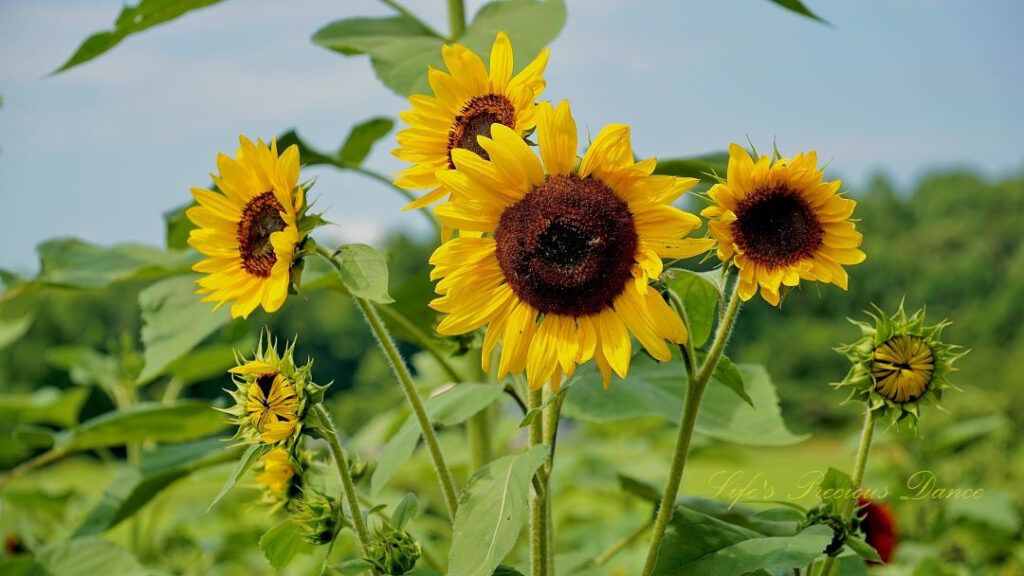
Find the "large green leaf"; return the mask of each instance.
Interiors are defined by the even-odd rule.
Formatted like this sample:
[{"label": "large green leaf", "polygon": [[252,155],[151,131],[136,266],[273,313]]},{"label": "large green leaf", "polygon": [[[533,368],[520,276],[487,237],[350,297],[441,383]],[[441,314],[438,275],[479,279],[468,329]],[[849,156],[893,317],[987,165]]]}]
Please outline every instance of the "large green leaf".
[{"label": "large green leaf", "polygon": [[[608,390],[602,389],[600,374],[593,365],[584,366],[565,384],[570,387],[563,410],[566,416],[590,422],[608,422],[647,416],[657,416],[673,422],[680,418],[686,387],[685,371],[679,362],[660,363],[640,353],[633,358],[626,382],[614,382]],[[713,381],[705,391],[695,428],[698,433],[723,441],[752,445],[785,445],[802,441],[805,437],[793,435],[786,427],[780,412],[776,390],[764,368],[758,365],[736,365],[741,375],[747,393],[753,402],[753,407],[727,386]]]},{"label": "large green leaf", "polygon": [[37,247],[40,260],[40,272],[33,282],[38,284],[78,288],[99,288],[115,282],[130,280],[161,277],[188,270],[195,260],[194,253],[183,251],[167,251],[151,247],[133,244],[122,244],[109,247],[102,247],[76,239],[62,238],[47,241]]},{"label": "large green leaf", "polygon": [[363,162],[376,142],[391,132],[394,126],[394,119],[383,117],[375,117],[354,126],[337,155],[342,162],[358,166]]},{"label": "large green leaf", "polygon": [[737,576],[761,569],[785,569],[805,566],[820,555],[832,538],[832,530],[826,526],[813,526],[793,536],[779,536],[765,537],[754,531],[727,523],[683,506],[677,506],[659,549],[659,555],[653,574],[657,576],[696,576],[710,574],[717,576]]},{"label": "large green leaf", "polygon": [[76,424],[82,407],[91,390],[80,388],[63,391],[47,386],[29,393],[15,394],[0,394],[0,420],[6,422],[29,423],[43,423],[63,427],[69,427]]},{"label": "large green leaf", "polygon": [[125,6],[118,16],[113,29],[94,34],[85,40],[76,51],[56,72],[63,71],[93,59],[114,47],[126,37],[177,18],[190,11],[217,3],[221,0],[143,0],[135,6]]},{"label": "large green leaf", "polygon": [[82,450],[150,441],[161,442],[182,442],[208,436],[225,428],[227,424],[225,417],[213,409],[206,401],[184,401],[173,405],[150,403],[138,404],[125,409],[106,413],[89,420],[77,427],[62,432],[58,437],[57,448],[66,451]]},{"label": "large green leaf", "polygon": [[[363,18],[336,21],[319,30],[312,38],[314,43],[347,55],[368,54],[379,79],[392,90],[401,95],[431,92],[426,76],[429,67],[442,68],[441,48],[447,42],[413,18],[404,16],[377,19]],[[469,47],[486,61],[492,44],[499,30],[506,32],[512,41],[517,67],[521,68],[531,61],[541,49],[555,38],[565,22],[565,6],[563,0],[549,0],[542,2],[531,0],[508,0],[491,2],[482,7],[464,33],[456,41]]]},{"label": "large green leaf", "polygon": [[263,455],[266,449],[262,443],[250,444],[240,458],[232,473],[208,507],[208,510],[213,508],[235,485],[252,465]]},{"label": "large green leaf", "polygon": [[197,226],[186,216],[186,212],[189,208],[199,205],[194,201],[163,213],[163,217],[165,224],[165,240],[167,249],[172,250],[186,250],[190,247],[187,242],[191,231]]},{"label": "large green leaf", "polygon": [[94,576],[99,574],[122,575],[146,575],[151,573],[129,552],[113,543],[97,537],[85,537],[59,542],[38,554],[35,565],[27,572],[31,576]]},{"label": "large green leaf", "polygon": [[690,330],[689,336],[694,346],[699,347],[705,343],[710,335],[715,321],[715,314],[719,301],[719,294],[717,288],[710,282],[699,274],[683,269],[672,268],[665,271],[660,278],[665,284],[679,299],[683,303]]},{"label": "large green leaf", "polygon": [[33,319],[32,315],[28,314],[16,319],[0,319],[0,350],[5,348],[22,337],[32,325]]},{"label": "large green leaf", "polygon": [[387,304],[394,301],[388,293],[388,270],[386,261],[383,255],[373,248],[363,244],[353,244],[340,247],[338,251],[341,257],[341,262],[339,272],[342,282],[351,294],[356,297],[364,298],[376,303]]},{"label": "large green leaf", "polygon": [[68,372],[71,381],[78,385],[85,386],[118,387],[122,382],[119,364],[117,359],[86,346],[74,345],[52,346],[44,352],[44,358],[50,365]]},{"label": "large green leaf", "polygon": [[172,483],[200,469],[220,463],[238,459],[242,452],[241,446],[227,449],[221,439],[209,439],[187,444],[166,446],[144,453],[138,467],[123,468],[117,472],[98,503],[75,532],[75,537],[79,537],[99,534],[130,517]]},{"label": "large green leaf", "polygon": [[[431,422],[443,426],[453,426],[461,423],[482,410],[499,398],[503,391],[503,385],[499,383],[476,384],[472,383],[462,383],[450,387],[426,399],[424,405]],[[371,479],[371,494],[377,494],[397,471],[412,455],[421,435],[420,425],[414,416],[410,415],[400,429],[385,445],[378,459],[376,468]]]},{"label": "large green leaf", "polygon": [[491,576],[518,539],[526,519],[529,492],[533,475],[548,457],[549,448],[538,444],[522,455],[503,457],[492,462],[474,473],[462,494],[454,523],[452,545],[449,557],[449,573],[464,576]]},{"label": "large green leaf", "polygon": [[231,320],[227,305],[214,312],[212,303],[203,302],[195,293],[195,281],[198,275],[190,273],[166,279],[148,287],[139,294],[142,322],[141,338],[144,346],[144,366],[138,378],[138,383],[146,383],[161,375],[169,365],[187,353],[214,331]]},{"label": "large green leaf", "polygon": [[219,377],[226,377],[228,369],[232,368],[236,362],[235,351],[251,347],[251,342],[247,342],[235,344],[231,343],[215,342],[196,348],[168,366],[167,371],[184,385],[187,385]]}]

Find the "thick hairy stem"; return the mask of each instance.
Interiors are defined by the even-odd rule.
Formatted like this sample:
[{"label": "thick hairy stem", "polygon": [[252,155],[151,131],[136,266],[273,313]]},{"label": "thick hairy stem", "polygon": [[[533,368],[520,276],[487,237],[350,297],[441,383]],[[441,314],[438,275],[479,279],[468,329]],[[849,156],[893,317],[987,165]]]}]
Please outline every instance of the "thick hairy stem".
[{"label": "thick hairy stem", "polygon": [[685,466],[702,395],[718,362],[721,357],[738,313],[740,300],[738,291],[734,289],[731,298],[719,325],[709,353],[695,380],[689,383],[683,411],[677,432],[675,448],[666,487],[661,500],[655,522],[653,535],[643,571],[643,576],[650,576],[655,566],[662,538],[672,517]]},{"label": "thick hairy stem", "polygon": [[[534,490],[530,500],[530,544],[531,576],[548,576],[548,556],[550,552],[549,548],[548,525],[549,517],[547,508],[548,504],[548,497],[545,471],[543,466],[537,473],[534,483]],[[529,443],[531,447],[542,444],[544,440],[544,419],[539,415],[531,422],[529,430]],[[530,409],[538,408],[542,404],[543,398],[542,390],[530,391],[529,400]]]},{"label": "thick hairy stem", "polygon": [[459,38],[465,30],[465,9],[463,0],[448,0],[448,10],[450,34],[450,39],[453,41]]},{"label": "thick hairy stem", "polygon": [[327,442],[331,451],[341,479],[343,493],[360,547],[364,551],[369,541],[369,535],[360,510],[359,502],[352,477],[349,470],[347,457],[338,437],[336,430],[330,415],[323,405],[318,403],[313,406],[320,420],[327,424],[328,428],[325,432]]}]

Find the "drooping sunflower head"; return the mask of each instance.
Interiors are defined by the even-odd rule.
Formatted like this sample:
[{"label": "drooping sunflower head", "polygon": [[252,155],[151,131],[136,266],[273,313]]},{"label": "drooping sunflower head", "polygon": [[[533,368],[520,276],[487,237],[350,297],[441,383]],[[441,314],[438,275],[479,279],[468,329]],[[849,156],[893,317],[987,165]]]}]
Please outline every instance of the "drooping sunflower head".
[{"label": "drooping sunflower head", "polygon": [[233,416],[233,422],[239,427],[235,437],[247,443],[256,442],[277,445],[293,443],[301,430],[302,421],[310,401],[322,396],[325,386],[319,386],[311,381],[311,362],[302,367],[296,367],[293,357],[295,341],[291,342],[280,356],[276,350],[276,344],[268,335],[265,345],[262,338],[252,360],[245,360],[230,370],[235,382],[235,389],[229,391],[235,401],[234,405],[224,411]]},{"label": "drooping sunflower head", "polygon": [[276,501],[286,499],[291,487],[293,479],[296,475],[296,467],[288,450],[280,447],[276,447],[265,454],[262,459],[262,471],[254,477],[256,482],[263,486],[270,499]]},{"label": "drooping sunflower head", "polygon": [[920,404],[939,404],[944,388],[956,388],[946,378],[954,370],[953,363],[968,352],[958,346],[943,343],[940,339],[942,330],[951,323],[946,320],[926,327],[924,308],[908,316],[902,303],[895,314],[889,315],[876,307],[876,313],[868,312],[874,323],[851,321],[861,329],[862,337],[854,343],[842,346],[836,350],[850,358],[852,365],[845,379],[834,386],[851,388],[851,398],[858,398],[865,401],[878,417],[888,416],[895,425],[906,424],[916,432]]},{"label": "drooping sunflower head", "polygon": [[479,57],[463,45],[456,44],[443,47],[442,54],[448,73],[430,68],[428,77],[434,96],[416,95],[409,98],[412,109],[399,115],[410,126],[397,134],[399,148],[392,153],[399,158],[414,164],[399,174],[395,184],[401,188],[413,190],[435,189],[405,208],[421,208],[439,200],[450,192],[441,187],[436,175],[439,170],[454,168],[453,150],[466,150],[487,158],[487,151],[479,145],[478,136],[491,136],[491,126],[497,124],[504,125],[521,137],[535,126],[535,100],[545,88],[543,73],[550,53],[546,48],[519,73],[513,76],[513,54],[510,40],[504,32],[499,32],[491,50],[489,72]]},{"label": "drooping sunflower head", "polygon": [[628,126],[612,124],[601,131],[576,167],[577,131],[566,101],[556,108],[544,102],[538,106],[539,159],[512,128],[494,125],[491,137],[478,138],[487,158],[459,148],[452,153],[455,169],[437,173],[440,182],[452,192],[452,200],[436,208],[441,222],[461,233],[437,249],[431,257],[439,297],[430,306],[447,315],[436,329],[443,335],[460,335],[487,325],[482,354],[485,371],[498,342],[502,342],[498,371],[502,375],[524,371],[534,390],[572,375],[576,366],[595,358],[608,386],[612,371],[624,378],[631,358],[631,332],[648,352],[663,362],[672,356],[667,342],[683,343],[687,336],[683,323],[648,282],[662,273],[662,258],[686,258],[709,250],[714,241],[685,237],[700,226],[700,219],[670,205],[696,183],[695,179],[652,175],[656,160],[634,161]]},{"label": "drooping sunflower head", "polygon": [[220,153],[217,160],[219,175],[211,175],[218,191],[193,187],[191,191],[198,205],[187,210],[185,215],[198,227],[190,232],[188,243],[207,257],[192,268],[204,274],[197,282],[205,301],[217,302],[216,309],[231,301],[231,316],[247,318],[259,305],[269,313],[282,307],[291,286],[292,269],[296,262],[296,251],[314,226],[317,219],[305,216],[308,208],[303,187],[299,185],[299,153],[295,144],[278,155],[276,140],[267,145],[260,140],[255,144],[243,136],[235,159]]},{"label": "drooping sunflower head", "polygon": [[708,193],[714,204],[704,209],[701,215],[710,218],[709,231],[716,240],[718,257],[724,262],[732,262],[739,270],[739,294],[747,301],[759,290],[763,298],[773,306],[780,303],[780,289],[797,286],[801,279],[832,283],[846,290],[849,278],[843,266],[863,262],[865,255],[859,248],[862,238],[851,219],[856,202],[839,194],[841,181],[823,181],[824,176],[817,166],[817,155],[814,151],[790,159],[761,156],[755,162],[740,145],[731,144],[727,180],[712,187]]}]

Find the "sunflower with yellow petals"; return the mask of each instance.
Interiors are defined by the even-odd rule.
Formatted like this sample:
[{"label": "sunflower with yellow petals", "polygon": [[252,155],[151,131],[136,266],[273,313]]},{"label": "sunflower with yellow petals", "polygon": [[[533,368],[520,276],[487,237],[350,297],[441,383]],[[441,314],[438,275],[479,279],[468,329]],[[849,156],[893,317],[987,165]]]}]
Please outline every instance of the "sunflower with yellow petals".
[{"label": "sunflower with yellow petals", "polygon": [[290,453],[282,448],[275,448],[264,455],[262,461],[263,471],[255,476],[255,481],[265,487],[269,495],[273,498],[278,498],[285,496],[296,472]]},{"label": "sunflower with yellow petals", "polygon": [[477,138],[487,157],[460,148],[451,151],[455,168],[436,175],[444,187],[452,191],[452,200],[436,208],[439,221],[462,233],[439,247],[430,258],[439,296],[430,306],[446,315],[436,329],[444,335],[460,335],[487,325],[482,357],[485,372],[497,343],[502,342],[498,371],[500,376],[525,371],[532,390],[550,383],[555,388],[580,365],[594,358],[608,386],[612,372],[625,379],[632,354],[631,333],[653,357],[665,362],[672,357],[668,342],[683,343],[688,337],[683,323],[648,281],[662,274],[662,258],[686,258],[709,250],[714,240],[685,238],[702,224],[699,218],[669,205],[697,183],[696,179],[652,175],[657,160],[634,161],[628,125],[609,125],[600,132],[576,168],[577,128],[566,101],[556,108],[545,102],[538,106],[539,159],[513,128],[495,124],[490,137]]},{"label": "sunflower with yellow petals", "polygon": [[726,180],[712,187],[708,193],[715,204],[701,211],[703,216],[710,218],[709,232],[717,241],[717,255],[724,262],[732,262],[739,270],[738,292],[742,300],[750,300],[759,289],[762,297],[772,305],[779,305],[781,287],[796,287],[801,279],[835,284],[845,290],[848,284],[848,276],[843,266],[861,263],[866,256],[859,248],[863,239],[851,218],[856,202],[840,195],[841,180],[825,181],[822,171],[818,169],[816,152],[802,153],[790,159],[761,156],[755,162],[742,146],[731,144]]},{"label": "sunflower with yellow petals", "polygon": [[299,155],[297,146],[291,146],[279,155],[275,139],[268,147],[261,139],[255,144],[243,136],[235,159],[219,153],[217,160],[219,175],[211,175],[218,191],[196,188],[190,190],[199,205],[186,210],[186,216],[198,227],[190,232],[188,243],[207,257],[192,268],[206,275],[198,280],[200,294],[208,294],[202,301],[217,302],[215,309],[231,301],[231,316],[247,318],[258,305],[270,313],[280,308],[288,295],[296,248],[309,232],[301,225],[306,209],[304,189],[298,185]]},{"label": "sunflower with yellow petals", "polygon": [[430,205],[448,194],[436,177],[437,171],[454,168],[453,150],[466,150],[487,158],[487,151],[478,144],[478,136],[490,136],[492,124],[502,124],[522,137],[535,126],[535,100],[545,88],[543,74],[550,52],[546,47],[529,65],[513,77],[513,53],[510,40],[504,32],[499,32],[491,50],[489,71],[475,53],[460,44],[443,46],[442,55],[448,72],[431,68],[427,76],[434,95],[413,95],[409,99],[412,109],[399,115],[410,126],[396,134],[399,146],[393,153],[397,158],[415,164],[400,173],[394,185],[407,190],[434,189],[406,207],[412,209]]}]

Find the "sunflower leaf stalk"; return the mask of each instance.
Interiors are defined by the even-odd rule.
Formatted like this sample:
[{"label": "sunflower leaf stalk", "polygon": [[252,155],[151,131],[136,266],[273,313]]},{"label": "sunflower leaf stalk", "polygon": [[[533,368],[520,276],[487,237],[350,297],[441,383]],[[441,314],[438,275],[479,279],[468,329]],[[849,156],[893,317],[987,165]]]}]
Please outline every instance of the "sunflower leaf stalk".
[{"label": "sunflower leaf stalk", "polygon": [[[450,518],[454,518],[458,507],[458,494],[453,477],[440,448],[435,431],[410,373],[388,330],[371,302],[365,299],[353,295],[353,299],[361,312],[371,331],[385,355],[411,407],[419,425],[436,471]],[[317,253],[323,257],[341,273],[341,264],[336,255],[317,245]]]},{"label": "sunflower leaf stalk", "polygon": [[643,576],[650,576],[653,572],[657,559],[661,542],[673,514],[686,462],[701,399],[709,381],[722,355],[739,311],[741,297],[736,286],[733,290],[727,306],[706,359],[695,379],[689,383],[677,434],[675,447],[667,484],[659,504],[653,530],[653,534],[643,570]]}]

